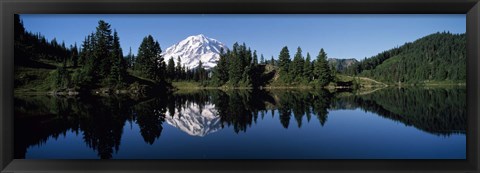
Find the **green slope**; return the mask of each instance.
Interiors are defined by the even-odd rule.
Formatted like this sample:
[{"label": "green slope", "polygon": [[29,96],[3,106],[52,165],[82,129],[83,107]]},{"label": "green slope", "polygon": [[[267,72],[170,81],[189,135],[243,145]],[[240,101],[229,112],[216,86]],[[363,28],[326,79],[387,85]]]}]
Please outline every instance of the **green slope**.
[{"label": "green slope", "polygon": [[436,33],[419,39],[411,43],[407,43],[402,46],[381,53],[373,57],[364,60],[354,67],[349,69],[350,73],[359,72],[360,76],[369,77],[387,83],[415,84],[450,83],[464,83],[466,80],[466,34]]}]

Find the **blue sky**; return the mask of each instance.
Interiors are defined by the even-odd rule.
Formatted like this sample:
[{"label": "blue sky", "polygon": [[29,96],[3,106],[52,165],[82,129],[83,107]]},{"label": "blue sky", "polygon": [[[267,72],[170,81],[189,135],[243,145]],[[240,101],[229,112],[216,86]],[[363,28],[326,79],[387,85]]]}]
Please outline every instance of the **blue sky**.
[{"label": "blue sky", "polygon": [[320,48],[324,48],[329,58],[352,58],[361,59],[375,55],[381,52],[436,32],[448,31],[454,33],[466,33],[466,18],[465,14],[425,15],[411,15],[407,14],[397,15],[327,15],[323,14],[305,15],[273,15],[195,14],[175,15],[171,14],[139,15],[124,15],[86,14],[79,15],[51,14],[46,15],[40,14],[25,14],[21,16],[27,30],[35,33],[39,32],[44,35],[50,40],[56,38],[59,42],[64,41],[68,46],[76,42],[79,46],[87,35],[95,30],[99,20],[104,20],[112,25],[112,29],[116,29],[119,35],[122,49],[126,55],[130,46],[135,55],[143,38],[149,34],[158,40],[163,50],[191,35],[203,34],[207,36],[218,40],[230,47],[236,42],[244,42],[250,47],[269,60],[272,55],[276,59],[283,46],[288,46],[292,58],[298,46],[302,48],[304,57],[308,51],[313,58],[317,56]]}]

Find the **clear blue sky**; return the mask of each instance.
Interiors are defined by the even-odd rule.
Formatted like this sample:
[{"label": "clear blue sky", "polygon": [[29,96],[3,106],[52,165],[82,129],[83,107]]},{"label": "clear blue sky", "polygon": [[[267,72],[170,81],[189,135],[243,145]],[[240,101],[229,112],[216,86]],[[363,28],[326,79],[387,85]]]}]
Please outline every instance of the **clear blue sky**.
[{"label": "clear blue sky", "polygon": [[304,57],[308,51],[314,59],[321,48],[324,48],[329,58],[352,58],[361,59],[375,55],[381,52],[436,32],[448,31],[454,33],[466,33],[466,18],[465,14],[431,15],[410,15],[406,14],[398,15],[326,15],[322,14],[310,15],[235,15],[228,14],[222,15],[215,14],[171,15],[160,14],[150,15],[109,15],[99,14],[65,15],[47,14],[49,15],[29,14],[21,16],[27,30],[35,33],[39,32],[44,35],[50,40],[56,37],[59,42],[63,41],[68,45],[76,43],[80,46],[81,43],[88,34],[94,31],[100,19],[110,23],[113,29],[116,29],[119,35],[122,49],[126,55],[130,46],[135,55],[142,40],[148,33],[158,40],[163,50],[191,35],[203,34],[222,42],[230,48],[236,42],[244,42],[250,47],[257,50],[259,54],[263,54],[267,60],[273,55],[276,59],[283,46],[288,46],[292,58],[298,46],[302,48]]}]

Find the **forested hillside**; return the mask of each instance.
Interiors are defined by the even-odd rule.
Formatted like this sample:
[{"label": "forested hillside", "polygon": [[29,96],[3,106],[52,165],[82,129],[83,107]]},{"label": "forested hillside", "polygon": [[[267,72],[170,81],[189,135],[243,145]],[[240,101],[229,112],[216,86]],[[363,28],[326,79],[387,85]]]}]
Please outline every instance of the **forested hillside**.
[{"label": "forested hillside", "polygon": [[363,60],[359,63],[347,69],[346,73],[352,75],[358,75],[375,79],[383,82],[394,83],[426,83],[443,81],[454,82],[465,82],[466,78],[466,34],[453,34],[446,32],[441,33],[435,33],[419,39],[411,43],[407,43],[401,46],[381,53],[375,56]]},{"label": "forested hillside", "polygon": [[[76,45],[71,47],[66,47],[65,43],[58,43],[56,39],[49,41],[43,36],[38,33],[34,33],[26,31],[20,19],[19,15],[14,15],[14,45],[15,65],[30,66],[40,65],[34,61],[43,60],[61,63],[67,57],[75,56],[79,52],[75,52],[76,48]],[[53,66],[46,66],[45,63],[43,67],[47,67],[54,68]],[[78,59],[74,58],[71,60],[75,61]]]},{"label": "forested hillside", "polygon": [[168,90],[170,84],[166,81],[165,70],[165,63],[159,55],[161,52],[160,44],[150,36],[145,37],[139,49],[137,58],[138,60],[133,67],[133,56],[131,53],[125,57],[123,55],[118,34],[107,22],[100,20],[94,32],[87,36],[79,48],[76,44],[68,47],[63,43],[59,44],[55,39],[48,41],[40,33],[34,34],[25,30],[19,15],[15,15],[15,45],[14,49],[15,57],[15,90],[22,93],[29,92],[49,92],[54,94],[67,95],[71,95],[95,93],[108,94],[115,92],[118,93],[142,93]]}]

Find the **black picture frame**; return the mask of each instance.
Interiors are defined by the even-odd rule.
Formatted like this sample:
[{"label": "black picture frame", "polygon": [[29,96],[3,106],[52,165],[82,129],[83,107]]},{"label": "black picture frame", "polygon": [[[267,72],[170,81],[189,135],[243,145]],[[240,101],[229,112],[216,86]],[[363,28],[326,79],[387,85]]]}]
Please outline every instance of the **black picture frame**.
[{"label": "black picture frame", "polygon": [[[480,66],[478,58],[480,58],[480,5],[479,0],[242,0],[104,0],[1,0],[0,5],[1,16],[0,49],[0,79],[1,83],[0,98],[0,154],[0,171],[5,172],[121,172],[256,172],[262,171],[267,172],[369,172],[373,171],[388,172],[479,172],[480,141],[479,132],[480,121],[478,117],[480,92],[479,83]],[[363,14],[466,14],[467,32],[467,105],[468,120],[467,131],[467,160],[461,160],[162,160],[21,160],[13,159],[14,144],[13,139],[13,60],[13,24],[14,14],[37,14],[43,14],[149,14],[153,13],[178,14],[210,13],[255,14]]]}]

